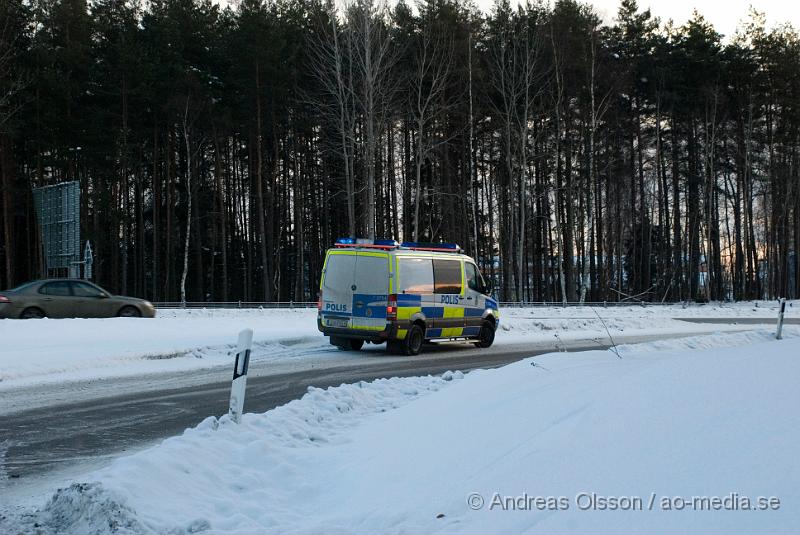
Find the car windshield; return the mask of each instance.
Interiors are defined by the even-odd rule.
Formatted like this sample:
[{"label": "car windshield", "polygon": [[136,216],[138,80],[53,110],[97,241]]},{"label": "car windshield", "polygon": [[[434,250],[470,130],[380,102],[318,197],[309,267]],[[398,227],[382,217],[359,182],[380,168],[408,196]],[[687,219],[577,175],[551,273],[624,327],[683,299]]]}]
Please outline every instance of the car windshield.
[{"label": "car windshield", "polygon": [[9,290],[8,291],[14,292],[18,292],[23,291],[31,287],[36,284],[35,280],[34,282],[28,282],[16,287]]}]

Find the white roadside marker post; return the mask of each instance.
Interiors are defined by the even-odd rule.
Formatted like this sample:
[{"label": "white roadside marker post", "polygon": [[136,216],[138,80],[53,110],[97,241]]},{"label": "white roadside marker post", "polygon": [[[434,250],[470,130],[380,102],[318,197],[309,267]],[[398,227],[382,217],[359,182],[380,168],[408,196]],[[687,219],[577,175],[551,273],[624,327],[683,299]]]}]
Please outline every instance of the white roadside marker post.
[{"label": "white roadside marker post", "polygon": [[777,326],[776,337],[777,341],[782,339],[782,330],[786,303],[786,299],[782,298],[780,301],[778,320]]},{"label": "white roadside marker post", "polygon": [[250,329],[244,329],[239,334],[231,390],[229,409],[229,416],[237,424],[241,422],[246,388],[247,375],[252,344],[253,331]]}]

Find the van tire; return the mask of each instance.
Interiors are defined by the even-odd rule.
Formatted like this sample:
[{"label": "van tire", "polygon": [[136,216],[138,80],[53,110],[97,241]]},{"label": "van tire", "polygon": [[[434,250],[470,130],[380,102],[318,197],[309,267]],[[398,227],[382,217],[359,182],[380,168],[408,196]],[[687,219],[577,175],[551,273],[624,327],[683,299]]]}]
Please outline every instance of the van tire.
[{"label": "van tire", "polygon": [[494,326],[490,321],[485,321],[482,325],[479,335],[479,339],[474,345],[479,348],[489,348],[493,343],[495,336],[495,331]]},{"label": "van tire", "polygon": [[418,355],[421,349],[424,339],[424,332],[421,326],[417,324],[413,324],[409,329],[405,337],[400,345],[400,349],[403,354],[407,356],[411,356]]},{"label": "van tire", "polygon": [[344,351],[359,351],[362,347],[365,341],[361,339],[340,339],[335,345],[339,350]]}]

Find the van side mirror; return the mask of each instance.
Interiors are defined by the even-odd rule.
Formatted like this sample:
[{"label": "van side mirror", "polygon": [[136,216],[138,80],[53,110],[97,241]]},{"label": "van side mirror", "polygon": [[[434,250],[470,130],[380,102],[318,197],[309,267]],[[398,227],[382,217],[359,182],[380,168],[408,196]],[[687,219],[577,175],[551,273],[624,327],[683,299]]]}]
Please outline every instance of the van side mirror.
[{"label": "van side mirror", "polygon": [[493,289],[492,281],[490,280],[488,281],[484,280],[483,291],[481,292],[485,295],[490,295]]}]

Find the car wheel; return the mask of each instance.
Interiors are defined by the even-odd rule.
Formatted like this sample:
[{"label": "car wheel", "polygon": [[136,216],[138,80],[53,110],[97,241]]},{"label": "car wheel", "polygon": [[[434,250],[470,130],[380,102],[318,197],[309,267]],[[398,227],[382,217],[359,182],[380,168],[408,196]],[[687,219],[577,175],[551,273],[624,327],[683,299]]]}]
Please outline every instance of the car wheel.
[{"label": "car wheel", "polygon": [[125,306],[119,311],[118,316],[120,317],[137,318],[142,316],[139,310],[132,306]]},{"label": "car wheel", "polygon": [[21,319],[40,319],[45,318],[45,313],[40,309],[36,307],[30,307],[25,309],[24,309],[20,316]]},{"label": "car wheel", "polygon": [[495,331],[494,327],[492,323],[487,321],[483,323],[479,334],[479,338],[475,345],[477,347],[482,348],[486,348],[490,347],[493,343],[495,336]]},{"label": "car wheel", "polygon": [[401,349],[402,353],[408,356],[411,356],[419,354],[421,348],[424,340],[424,334],[423,329],[417,324],[411,326],[407,333],[405,338],[402,342]]}]

